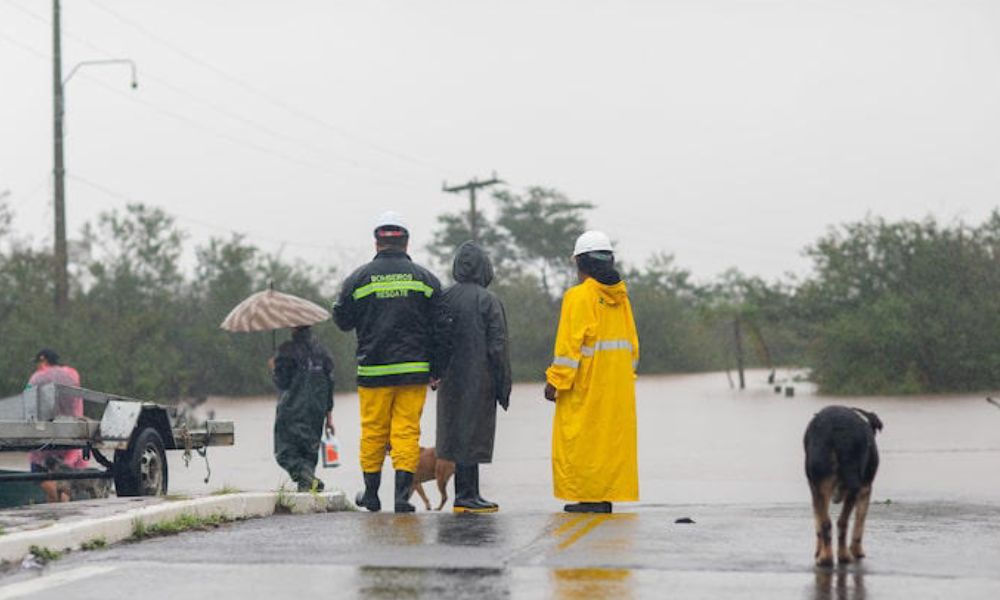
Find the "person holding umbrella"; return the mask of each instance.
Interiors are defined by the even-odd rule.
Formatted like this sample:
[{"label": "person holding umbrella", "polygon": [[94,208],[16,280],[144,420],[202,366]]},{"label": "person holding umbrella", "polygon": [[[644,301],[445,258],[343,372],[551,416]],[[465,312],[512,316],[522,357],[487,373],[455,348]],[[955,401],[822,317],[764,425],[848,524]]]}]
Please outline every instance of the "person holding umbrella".
[{"label": "person holding umbrella", "polygon": [[409,501],[419,460],[420,423],[428,382],[435,386],[445,360],[440,343],[440,282],[432,273],[413,262],[407,253],[409,230],[399,214],[390,211],[379,216],[374,229],[376,256],[345,279],[333,310],[335,323],[344,331],[357,330],[357,376],[361,425],[360,461],[366,489],[356,497],[356,504],[372,512],[382,510],[378,494],[385,455],[388,447],[395,472],[394,512],[412,512],[416,509]]},{"label": "person holding umbrella", "polygon": [[322,491],[325,484],[314,475],[324,428],[332,436],[334,432],[333,415],[333,361],[330,352],[314,339],[308,325],[293,328],[291,340],[282,343],[272,361],[272,380],[280,393],[274,428],[274,455],[277,462],[297,485],[299,491]]},{"label": "person holding umbrella", "polygon": [[580,282],[564,294],[552,362],[546,373],[545,398],[556,404],[552,438],[552,460],[554,496],[570,501],[563,509],[568,512],[611,513],[613,502],[638,500],[637,431],[635,381],[639,355],[639,342],[626,286],[615,267],[613,248],[608,235],[597,231],[586,231],[577,239],[573,253]]},{"label": "person holding umbrella", "polygon": [[284,342],[268,362],[272,372],[273,381],[280,394],[274,428],[274,458],[297,485],[299,491],[323,490],[324,484],[314,475],[324,426],[332,435],[334,427],[332,415],[334,382],[332,377],[333,361],[330,352],[313,338],[310,326],[330,319],[330,313],[312,302],[295,296],[278,292],[269,284],[268,289],[251,295],[232,310],[221,325],[222,329],[234,332],[248,332],[271,331],[274,345],[274,330],[288,328],[293,329],[291,340]]}]

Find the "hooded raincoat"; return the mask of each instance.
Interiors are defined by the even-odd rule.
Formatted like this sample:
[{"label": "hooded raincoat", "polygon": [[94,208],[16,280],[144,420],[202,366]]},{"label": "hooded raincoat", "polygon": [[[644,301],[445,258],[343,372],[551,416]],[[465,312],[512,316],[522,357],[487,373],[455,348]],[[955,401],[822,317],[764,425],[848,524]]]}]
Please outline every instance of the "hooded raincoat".
[{"label": "hooded raincoat", "polygon": [[453,266],[453,276],[456,283],[444,292],[443,299],[451,321],[451,359],[438,391],[436,452],[438,457],[461,464],[491,463],[493,453],[497,403],[507,410],[512,383],[505,312],[500,300],[486,289],[495,274],[487,254],[474,242],[466,242],[458,249]]},{"label": "hooded raincoat", "polygon": [[310,482],[314,476],[326,415],[333,407],[334,382],[332,377],[333,361],[329,351],[313,339],[309,330],[293,331],[293,339],[280,345],[275,360],[273,380],[280,393],[274,428],[274,454],[277,462],[297,482]]},{"label": "hooded raincoat", "polygon": [[558,390],[552,437],[552,459],[554,496],[573,502],[638,501],[637,432],[635,397],[635,371],[639,357],[639,343],[625,282],[606,285],[588,277],[584,282],[568,290],[564,296],[553,361],[546,373],[546,380]]}]

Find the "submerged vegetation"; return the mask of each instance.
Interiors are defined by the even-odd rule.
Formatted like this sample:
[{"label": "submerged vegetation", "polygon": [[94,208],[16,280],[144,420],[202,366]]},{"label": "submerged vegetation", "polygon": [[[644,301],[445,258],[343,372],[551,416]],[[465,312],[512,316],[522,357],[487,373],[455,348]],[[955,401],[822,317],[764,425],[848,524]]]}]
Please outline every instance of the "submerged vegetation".
[{"label": "submerged vegetation", "polygon": [[[620,264],[629,287],[642,345],[641,373],[691,372],[735,367],[739,354],[749,366],[796,365],[809,367],[824,392],[857,394],[940,392],[990,388],[1000,379],[1000,247],[1000,213],[980,225],[943,226],[932,220],[892,222],[872,219],[835,228],[808,248],[814,270],[806,279],[769,282],[731,270],[705,283],[663,253],[640,265]],[[0,397],[21,391],[30,370],[29,359],[40,346],[54,347],[81,372],[85,386],[155,400],[212,395],[263,394],[272,390],[265,362],[273,348],[270,334],[227,334],[217,326],[234,305],[272,280],[275,288],[330,305],[342,275],[267,253],[240,236],[213,239],[193,250],[193,266],[186,268],[184,235],[172,217],[161,210],[138,204],[104,214],[82,232],[89,244],[71,263],[71,297],[67,315],[56,318],[54,308],[51,254],[11,235],[9,211],[0,204],[0,332],[4,355],[0,365]],[[497,276],[491,288],[505,301],[516,379],[540,380],[549,361],[562,292],[576,277],[569,256],[575,237],[586,228],[589,204],[571,200],[555,190],[536,187],[518,193],[503,191],[494,195],[494,212],[479,215],[480,238],[494,259]],[[436,270],[446,282],[453,248],[470,237],[464,212],[441,215],[436,231],[422,233]],[[315,333],[335,354],[337,387],[344,390],[354,385],[353,337],[321,324]],[[345,272],[356,265],[337,265]]]}]

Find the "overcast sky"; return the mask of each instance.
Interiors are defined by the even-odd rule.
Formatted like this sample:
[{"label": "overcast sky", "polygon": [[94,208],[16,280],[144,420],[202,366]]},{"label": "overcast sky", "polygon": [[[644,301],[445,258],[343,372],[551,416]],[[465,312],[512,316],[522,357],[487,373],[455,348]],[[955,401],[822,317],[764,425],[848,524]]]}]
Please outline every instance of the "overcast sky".
[{"label": "overcast sky", "polygon": [[[139,65],[139,88],[132,91],[123,67],[89,67],[67,85],[67,207],[71,238],[97,213],[134,200],[160,206],[178,218],[194,243],[236,229],[264,248],[319,264],[359,262],[370,254],[372,221],[380,210],[392,207],[408,216],[415,245],[425,245],[437,214],[464,206],[465,199],[440,192],[441,185],[496,172],[513,186],[546,185],[597,205],[590,223],[618,240],[620,254],[634,263],[664,251],[705,279],[731,266],[771,278],[809,267],[800,250],[834,224],[874,215],[978,222],[998,205],[1000,185],[1000,3],[964,1],[540,0],[458,1],[64,0],[64,74],[79,60],[130,57]],[[51,241],[51,6],[49,0],[0,0],[0,191],[10,189],[18,230],[38,243]]]}]

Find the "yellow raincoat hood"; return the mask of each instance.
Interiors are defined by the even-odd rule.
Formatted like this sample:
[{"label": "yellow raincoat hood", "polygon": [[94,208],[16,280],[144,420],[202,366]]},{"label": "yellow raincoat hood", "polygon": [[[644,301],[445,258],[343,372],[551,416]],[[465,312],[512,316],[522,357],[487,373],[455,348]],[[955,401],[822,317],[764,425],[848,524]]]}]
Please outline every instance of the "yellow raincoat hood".
[{"label": "yellow raincoat hood", "polygon": [[592,278],[587,278],[582,285],[592,285],[596,290],[600,298],[605,304],[613,306],[620,304],[627,300],[627,288],[624,281],[620,281],[616,284],[610,285],[601,284]]}]

